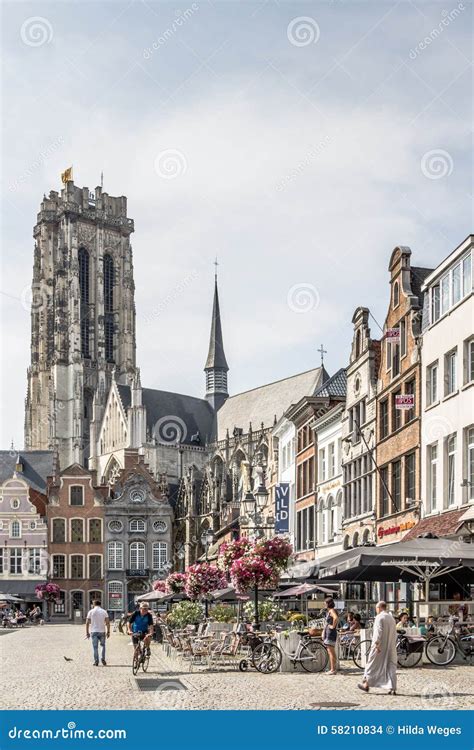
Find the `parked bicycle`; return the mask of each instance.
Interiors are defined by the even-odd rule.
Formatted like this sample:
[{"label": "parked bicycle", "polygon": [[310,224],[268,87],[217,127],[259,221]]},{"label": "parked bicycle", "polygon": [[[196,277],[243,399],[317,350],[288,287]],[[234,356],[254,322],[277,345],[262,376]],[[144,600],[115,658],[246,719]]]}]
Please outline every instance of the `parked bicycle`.
[{"label": "parked bicycle", "polygon": [[474,633],[468,631],[466,627],[458,624],[458,618],[452,617],[449,621],[449,625],[446,634],[439,634],[429,639],[426,645],[426,656],[431,663],[436,666],[446,666],[452,663],[458,652],[466,662],[468,658],[471,662],[474,655]]},{"label": "parked bicycle", "polygon": [[135,677],[141,667],[144,673],[148,670],[150,658],[146,647],[145,647],[142,639],[139,639],[135,646],[132,663],[132,672]]},{"label": "parked bicycle", "polygon": [[[423,655],[424,640],[419,639],[415,640],[406,635],[406,631],[400,630],[397,635],[397,663],[402,668],[412,668],[418,665]],[[364,669],[368,659],[372,644],[371,640],[363,640],[354,648],[353,657],[354,664],[360,669]]]},{"label": "parked bicycle", "polygon": [[327,666],[329,658],[327,650],[321,641],[315,639],[304,631],[300,631],[298,644],[295,652],[290,652],[283,648],[282,644],[277,642],[274,634],[266,638],[252,650],[252,662],[258,671],[266,673],[276,672],[279,668],[284,654],[290,660],[294,668],[299,664],[307,672],[315,673],[323,671]]}]

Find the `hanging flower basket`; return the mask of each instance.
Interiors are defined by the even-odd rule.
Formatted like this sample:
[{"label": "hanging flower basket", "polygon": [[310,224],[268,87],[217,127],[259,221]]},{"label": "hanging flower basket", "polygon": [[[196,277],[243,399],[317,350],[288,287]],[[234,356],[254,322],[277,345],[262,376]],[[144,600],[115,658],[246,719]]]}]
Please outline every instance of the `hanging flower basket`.
[{"label": "hanging flower basket", "polygon": [[56,583],[46,582],[48,583],[38,584],[35,588],[35,593],[38,598],[45,601],[58,603],[60,600],[60,588]]},{"label": "hanging flower basket", "polygon": [[201,563],[189,567],[187,571],[184,590],[186,594],[190,599],[195,600],[204,598],[211,592],[223,588],[228,584],[224,574],[217,566],[207,563]]},{"label": "hanging flower basket", "polygon": [[186,574],[177,572],[169,574],[166,580],[166,588],[169,593],[178,594],[183,592],[185,588],[186,580]]},{"label": "hanging flower basket", "polygon": [[255,547],[255,554],[279,572],[286,568],[293,552],[292,546],[288,541],[281,537],[275,537],[257,543]]},{"label": "hanging flower basket", "polygon": [[231,571],[231,581],[232,585],[239,594],[245,594],[248,590],[256,587],[261,588],[272,585],[275,578],[275,571],[270,565],[258,556],[248,555],[237,560],[232,564]]},{"label": "hanging flower basket", "polygon": [[228,575],[234,561],[241,558],[252,551],[254,545],[248,538],[242,537],[242,538],[222,544],[219,549],[219,554],[217,564],[222,571]]},{"label": "hanging flower basket", "polygon": [[166,580],[156,580],[153,584],[153,589],[156,591],[163,593],[168,593],[167,590]]}]

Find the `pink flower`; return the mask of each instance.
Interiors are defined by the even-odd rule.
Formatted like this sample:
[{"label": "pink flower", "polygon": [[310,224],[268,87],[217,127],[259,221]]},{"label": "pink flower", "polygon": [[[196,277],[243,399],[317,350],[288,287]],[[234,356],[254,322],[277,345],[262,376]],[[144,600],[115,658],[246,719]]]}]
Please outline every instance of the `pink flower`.
[{"label": "pink flower", "polygon": [[167,593],[167,590],[166,581],[162,580],[156,580],[153,584],[153,588],[156,592],[157,591],[164,593]]},{"label": "pink flower", "polygon": [[169,574],[166,580],[166,587],[168,592],[176,594],[183,592],[185,587],[186,581],[186,574],[177,572]]},{"label": "pink flower", "polygon": [[257,587],[262,588],[266,586],[273,585],[275,574],[273,568],[266,562],[257,556],[252,556],[248,555],[237,560],[232,564],[231,571],[231,582],[238,594],[245,594],[249,589]]},{"label": "pink flower", "polygon": [[188,597],[193,600],[204,597],[212,591],[225,587],[227,583],[225,576],[219,568],[209,563],[198,563],[188,568],[186,575],[185,592]]},{"label": "pink flower", "polygon": [[230,542],[224,543],[219,547],[218,567],[228,575],[234,561],[251,552],[254,546],[252,542],[244,537]]}]

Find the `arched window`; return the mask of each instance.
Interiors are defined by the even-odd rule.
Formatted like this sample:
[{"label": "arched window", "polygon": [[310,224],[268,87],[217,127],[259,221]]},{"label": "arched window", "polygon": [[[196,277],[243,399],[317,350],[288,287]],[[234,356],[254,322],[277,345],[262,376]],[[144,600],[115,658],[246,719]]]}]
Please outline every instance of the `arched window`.
[{"label": "arched window", "polygon": [[120,581],[110,581],[108,584],[108,609],[114,611],[123,611],[123,583]]},{"label": "arched window", "polygon": [[360,356],[361,350],[361,333],[359,329],[356,334],[355,351],[355,355],[357,359]]},{"label": "arched window", "polygon": [[102,540],[102,520],[98,518],[89,519],[89,542],[94,543],[100,543]]},{"label": "arched window", "polygon": [[21,526],[19,521],[15,520],[11,522],[11,526],[10,533],[11,538],[20,538],[21,536]]},{"label": "arched window", "polygon": [[59,518],[54,518],[52,524],[52,539],[53,543],[65,543],[66,539],[66,534],[65,519]]},{"label": "arched window", "polygon": [[105,359],[109,362],[114,362],[114,339],[113,294],[114,270],[113,258],[109,254],[105,254],[103,260],[104,306],[104,328],[105,350]]},{"label": "arched window", "polygon": [[73,543],[80,543],[84,542],[84,519],[79,518],[71,519],[71,536],[70,541]]},{"label": "arched window", "polygon": [[108,570],[122,570],[124,566],[123,551],[123,543],[116,541],[110,541],[108,544]]},{"label": "arched window", "polygon": [[396,308],[399,304],[400,301],[399,284],[398,282],[395,282],[394,286],[393,295],[393,307]]},{"label": "arched window", "polygon": [[153,544],[152,551],[152,566],[154,570],[160,570],[164,568],[168,560],[167,547],[167,542],[158,542]]},{"label": "arched window", "polygon": [[145,532],[146,530],[146,524],[144,520],[140,519],[131,519],[130,524],[130,532]]},{"label": "arched window", "polygon": [[89,254],[87,250],[81,247],[78,252],[79,270],[80,304],[80,319],[81,341],[81,352],[84,357],[90,357],[89,334],[89,280],[90,274],[89,265]]},{"label": "arched window", "polygon": [[71,555],[71,578],[76,579],[80,579],[84,578],[84,555]]},{"label": "arched window", "polygon": [[327,510],[328,516],[328,540],[329,542],[333,541],[335,532],[335,519],[334,500],[332,496],[330,496],[327,501],[328,511]]},{"label": "arched window", "polygon": [[353,536],[352,543],[352,547],[355,548],[359,545],[359,536],[358,532],[355,532]]},{"label": "arched window", "polygon": [[102,555],[89,555],[89,578],[92,580],[98,580],[102,578]]},{"label": "arched window", "polygon": [[52,556],[52,578],[65,579],[66,577],[66,556],[62,554],[56,554]]},{"label": "arched window", "polygon": [[343,544],[343,548],[344,550],[348,550],[349,548],[349,535],[347,535],[344,537]]},{"label": "arched window", "polygon": [[146,561],[145,552],[145,544],[141,542],[132,542],[130,545],[130,569],[136,569],[145,568]]}]

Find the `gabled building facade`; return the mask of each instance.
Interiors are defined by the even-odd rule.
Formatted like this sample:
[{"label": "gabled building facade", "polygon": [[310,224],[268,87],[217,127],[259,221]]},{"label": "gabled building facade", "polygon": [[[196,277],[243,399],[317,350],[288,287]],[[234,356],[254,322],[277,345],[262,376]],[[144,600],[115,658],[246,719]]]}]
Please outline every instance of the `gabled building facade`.
[{"label": "gabled building facade", "polygon": [[47,507],[49,566],[49,578],[60,587],[60,600],[52,606],[52,615],[55,620],[82,622],[91,606],[93,599],[99,599],[103,604],[105,594],[104,579],[105,575],[104,546],[104,504],[109,489],[105,486],[97,486],[94,472],[89,471],[79,464],[73,464],[53,478],[49,487],[49,501]]},{"label": "gabled building facade", "polygon": [[400,541],[419,520],[421,501],[421,457],[420,453],[421,431],[421,320],[423,305],[422,285],[432,270],[411,266],[411,250],[407,247],[396,247],[392,253],[389,266],[390,278],[390,302],[384,326],[377,392],[377,439],[376,458],[379,469],[377,486],[376,525],[377,542],[381,544]]},{"label": "gabled building facade", "polygon": [[372,339],[369,324],[369,308],[358,307],[353,316],[353,337],[349,363],[346,371],[347,377],[347,392],[345,408],[342,419],[342,462],[344,498],[342,528],[344,549],[375,542],[375,513],[377,473],[375,468],[376,458],[376,408],[377,378],[380,361],[380,341]]}]

